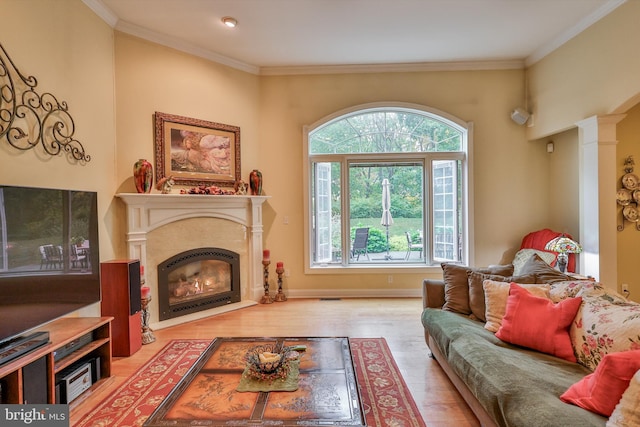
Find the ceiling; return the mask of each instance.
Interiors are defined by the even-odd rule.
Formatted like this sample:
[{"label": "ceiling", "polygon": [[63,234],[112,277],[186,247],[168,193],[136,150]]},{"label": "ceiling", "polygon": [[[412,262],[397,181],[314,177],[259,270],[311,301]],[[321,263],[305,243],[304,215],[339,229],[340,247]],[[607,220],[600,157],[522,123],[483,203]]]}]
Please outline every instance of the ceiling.
[{"label": "ceiling", "polygon": [[[467,67],[521,67],[534,63],[628,0],[82,0],[115,29],[237,68],[258,74],[273,74],[328,69],[368,68],[372,70],[426,66],[463,64]],[[227,15],[238,20],[237,28],[226,28],[220,20]]]}]

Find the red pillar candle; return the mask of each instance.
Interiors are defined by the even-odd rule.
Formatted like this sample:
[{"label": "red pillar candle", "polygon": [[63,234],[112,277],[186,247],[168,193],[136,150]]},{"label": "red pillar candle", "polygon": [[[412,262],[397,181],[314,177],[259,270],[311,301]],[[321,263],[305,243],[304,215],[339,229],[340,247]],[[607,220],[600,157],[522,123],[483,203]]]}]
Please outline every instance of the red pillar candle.
[{"label": "red pillar candle", "polygon": [[270,250],[266,249],[264,250],[263,251],[263,260],[267,261],[270,260]]},{"label": "red pillar candle", "polygon": [[283,268],[283,262],[277,262],[277,268]]},{"label": "red pillar candle", "polygon": [[141,297],[144,299],[148,299],[150,296],[150,288],[147,286],[142,286],[141,289]]}]

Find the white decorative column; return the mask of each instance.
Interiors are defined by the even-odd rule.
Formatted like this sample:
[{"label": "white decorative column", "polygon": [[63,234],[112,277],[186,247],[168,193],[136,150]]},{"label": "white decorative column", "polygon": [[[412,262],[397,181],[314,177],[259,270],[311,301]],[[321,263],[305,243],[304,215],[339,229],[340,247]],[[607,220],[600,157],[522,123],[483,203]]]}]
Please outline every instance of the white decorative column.
[{"label": "white decorative column", "polygon": [[614,115],[594,116],[576,123],[579,127],[580,167],[579,177],[580,187],[580,239],[583,249],[580,260],[580,273],[594,277],[608,288],[617,289],[617,206],[616,201],[617,179],[616,150],[617,140],[616,135],[618,122],[624,118],[623,113]]}]

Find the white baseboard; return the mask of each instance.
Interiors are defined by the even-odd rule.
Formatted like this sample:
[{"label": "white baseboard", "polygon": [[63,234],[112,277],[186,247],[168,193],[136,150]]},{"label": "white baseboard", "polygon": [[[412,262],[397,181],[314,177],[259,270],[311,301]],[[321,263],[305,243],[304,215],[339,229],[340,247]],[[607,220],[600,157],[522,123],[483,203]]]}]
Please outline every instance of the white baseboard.
[{"label": "white baseboard", "polygon": [[314,289],[308,290],[294,289],[296,290],[284,291],[288,298],[414,298],[418,298],[422,297],[422,293],[421,289],[334,289],[326,289],[328,290]]}]

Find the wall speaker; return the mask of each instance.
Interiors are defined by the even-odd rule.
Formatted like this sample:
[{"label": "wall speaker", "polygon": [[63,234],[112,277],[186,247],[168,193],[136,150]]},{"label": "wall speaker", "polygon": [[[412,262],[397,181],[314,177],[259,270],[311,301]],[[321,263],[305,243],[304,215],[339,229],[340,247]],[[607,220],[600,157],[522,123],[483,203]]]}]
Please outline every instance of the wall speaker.
[{"label": "wall speaker", "polygon": [[511,115],[511,119],[516,123],[519,125],[524,125],[530,117],[530,113],[529,113],[525,110],[521,108],[517,108],[512,111]]}]

